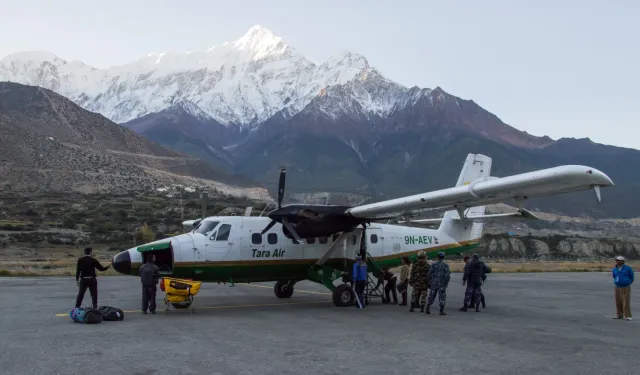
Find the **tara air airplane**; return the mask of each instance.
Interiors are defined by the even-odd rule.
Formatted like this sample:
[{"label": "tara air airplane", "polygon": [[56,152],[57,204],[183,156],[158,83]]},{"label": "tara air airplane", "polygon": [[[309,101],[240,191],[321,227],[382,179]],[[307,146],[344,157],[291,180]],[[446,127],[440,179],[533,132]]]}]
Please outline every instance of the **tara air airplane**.
[{"label": "tara air airplane", "polygon": [[[456,254],[468,251],[479,245],[484,223],[488,220],[509,219],[537,219],[534,214],[522,207],[522,202],[530,198],[594,189],[599,203],[601,199],[601,187],[614,186],[612,180],[601,171],[586,166],[568,165],[500,178],[490,176],[492,158],[478,154],[468,154],[455,187],[363,205],[353,206],[295,204],[282,206],[285,182],[285,169],[280,171],[278,207],[265,217],[239,216],[215,216],[184,223],[193,224],[193,229],[186,233],[153,242],[118,253],[112,260],[113,268],[120,273],[137,276],[145,254],[153,253],[162,275],[211,282],[256,282],[275,281],[274,293],[279,299],[292,297],[296,281],[310,280],[323,285],[332,291],[335,306],[348,306],[354,303],[354,292],[346,282],[333,283],[345,273],[350,274],[356,253],[366,254],[368,259],[383,267],[399,266],[403,257],[414,259],[419,251],[424,250],[430,258],[437,253]],[[409,226],[385,224],[389,219],[401,217],[409,211],[442,208],[447,210],[441,219],[414,220]],[[485,215],[485,205],[502,202],[515,200],[518,211],[512,214]],[[435,226],[435,229],[424,228],[425,224]]]}]

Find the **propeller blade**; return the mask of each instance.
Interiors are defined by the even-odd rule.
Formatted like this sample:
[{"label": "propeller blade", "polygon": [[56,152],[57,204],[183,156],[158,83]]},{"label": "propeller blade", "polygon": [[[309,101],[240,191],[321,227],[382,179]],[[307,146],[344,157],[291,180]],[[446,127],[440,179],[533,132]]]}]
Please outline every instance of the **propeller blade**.
[{"label": "propeller blade", "polygon": [[286,175],[286,168],[282,167],[280,170],[279,186],[278,193],[278,208],[281,208],[282,201],[284,196],[285,185]]},{"label": "propeller blade", "polygon": [[302,243],[302,241],[301,239],[293,227],[288,221],[286,218],[283,218],[283,219],[282,223],[296,240],[298,243]]},{"label": "propeller blade", "polygon": [[276,224],[276,221],[273,220],[262,230],[261,235],[263,235]]}]

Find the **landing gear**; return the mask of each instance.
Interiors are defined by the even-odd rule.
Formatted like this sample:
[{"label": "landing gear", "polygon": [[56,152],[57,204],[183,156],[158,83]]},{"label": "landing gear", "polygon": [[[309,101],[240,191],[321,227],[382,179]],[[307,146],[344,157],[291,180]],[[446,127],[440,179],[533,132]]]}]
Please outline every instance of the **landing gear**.
[{"label": "landing gear", "polygon": [[295,282],[293,281],[277,281],[274,287],[274,292],[277,298],[290,298],[292,295],[294,291],[294,286]]},{"label": "landing gear", "polygon": [[348,284],[340,284],[333,290],[332,297],[333,302],[335,306],[340,307],[347,307],[352,306],[355,300],[355,294],[352,289]]}]

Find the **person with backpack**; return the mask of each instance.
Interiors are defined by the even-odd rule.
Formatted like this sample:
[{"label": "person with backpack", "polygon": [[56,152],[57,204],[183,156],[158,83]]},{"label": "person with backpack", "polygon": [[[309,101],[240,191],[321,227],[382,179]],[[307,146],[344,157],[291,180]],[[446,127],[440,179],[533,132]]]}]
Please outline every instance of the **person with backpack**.
[{"label": "person with backpack", "polygon": [[147,309],[154,315],[156,308],[156,297],[157,285],[159,277],[159,270],[158,266],[154,264],[155,258],[154,254],[149,254],[146,258],[146,262],[141,267],[139,273],[140,273],[142,288],[142,310],[143,314],[147,314]]},{"label": "person with backpack", "polygon": [[98,297],[96,269],[104,272],[111,266],[109,265],[105,267],[100,264],[99,261],[92,257],[92,247],[88,247],[84,249],[84,256],[78,259],[76,269],[76,282],[79,288],[75,307],[80,309],[86,290],[89,289],[92,301],[92,307],[96,310]]}]

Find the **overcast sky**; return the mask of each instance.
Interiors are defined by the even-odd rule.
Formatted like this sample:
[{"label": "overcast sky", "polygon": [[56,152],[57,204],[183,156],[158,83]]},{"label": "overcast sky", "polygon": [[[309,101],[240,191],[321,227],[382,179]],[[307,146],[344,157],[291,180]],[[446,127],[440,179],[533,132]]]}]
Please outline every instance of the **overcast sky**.
[{"label": "overcast sky", "polygon": [[535,135],[548,135],[555,139],[562,137],[588,137],[596,142],[640,149],[640,0],[581,1],[447,0],[384,1],[380,0],[225,0],[155,1],[126,0],[0,0],[0,58],[12,52],[37,49],[51,52],[66,60],[79,60],[100,68],[126,63],[151,52],[180,52],[203,49],[239,38],[253,25],[260,24],[270,29],[313,61],[321,62],[330,56],[345,50],[362,54],[387,77],[405,85],[433,88],[439,86],[453,95],[473,100],[512,126]]}]

